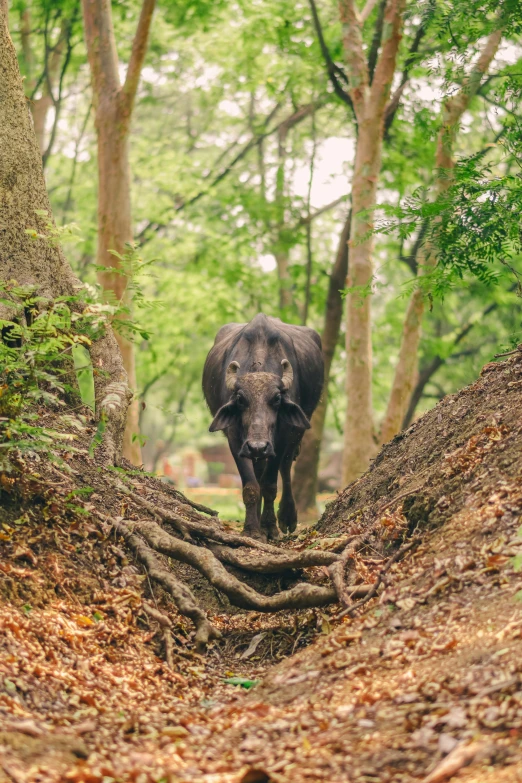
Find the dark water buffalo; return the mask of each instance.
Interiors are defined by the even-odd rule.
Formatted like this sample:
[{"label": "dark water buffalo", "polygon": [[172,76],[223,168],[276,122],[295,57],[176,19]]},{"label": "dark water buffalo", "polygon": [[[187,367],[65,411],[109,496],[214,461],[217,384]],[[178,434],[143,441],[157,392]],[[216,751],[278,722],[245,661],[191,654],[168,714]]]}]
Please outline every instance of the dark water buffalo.
[{"label": "dark water buffalo", "polygon": [[323,384],[323,362],[320,336],[310,328],[286,324],[278,319],[259,314],[248,324],[229,323],[220,329],[205,364],[203,375],[203,389],[206,400],[214,418],[209,431],[224,430],[241,477],[246,511],[244,534],[260,539],[277,539],[279,535],[274,508],[279,470],[282,478],[282,495],[277,518],[282,532],[294,531],[297,523],[297,514],[291,486],[291,468],[305,429],[310,427],[310,418],[320,398]]}]

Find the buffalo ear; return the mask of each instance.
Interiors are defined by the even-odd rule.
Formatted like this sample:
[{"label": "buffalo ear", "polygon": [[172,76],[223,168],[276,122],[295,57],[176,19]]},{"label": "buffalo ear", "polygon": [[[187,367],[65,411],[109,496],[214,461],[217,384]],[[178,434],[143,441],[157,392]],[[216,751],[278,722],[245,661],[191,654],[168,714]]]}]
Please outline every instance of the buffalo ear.
[{"label": "buffalo ear", "polygon": [[233,422],[235,417],[236,407],[233,402],[228,402],[219,409],[216,414],[208,430],[212,432],[223,430],[229,427]]},{"label": "buffalo ear", "polygon": [[299,405],[284,397],[283,395],[280,411],[280,415],[284,422],[296,428],[305,430],[311,427],[310,421],[309,420]]}]

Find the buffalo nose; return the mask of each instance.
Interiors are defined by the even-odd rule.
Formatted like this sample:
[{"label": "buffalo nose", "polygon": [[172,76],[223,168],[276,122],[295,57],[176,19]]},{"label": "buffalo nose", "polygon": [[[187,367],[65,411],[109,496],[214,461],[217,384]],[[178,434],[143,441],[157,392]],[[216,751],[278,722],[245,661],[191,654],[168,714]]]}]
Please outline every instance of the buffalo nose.
[{"label": "buffalo nose", "polygon": [[247,443],[250,454],[253,457],[261,457],[266,456],[267,451],[269,446],[268,441],[248,441]]}]

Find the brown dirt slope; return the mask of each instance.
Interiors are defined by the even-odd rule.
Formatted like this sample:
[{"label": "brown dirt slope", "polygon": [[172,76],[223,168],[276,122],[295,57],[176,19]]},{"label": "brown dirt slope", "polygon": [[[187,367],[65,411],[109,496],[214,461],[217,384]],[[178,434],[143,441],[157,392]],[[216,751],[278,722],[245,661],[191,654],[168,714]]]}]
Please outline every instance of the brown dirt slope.
[{"label": "brown dirt slope", "polygon": [[[518,533],[522,511],[522,356],[515,356],[497,365],[487,365],[477,383],[444,401],[381,451],[371,471],[341,494],[302,546],[333,547],[344,537],[369,533],[364,550],[352,561],[351,583],[374,581],[388,553],[413,535],[419,544],[387,573],[381,593],[343,621],[325,612],[282,613],[265,619],[256,614],[215,614],[211,619],[225,634],[204,659],[192,653],[189,628],[157,593],[158,604],[172,619],[174,648],[170,667],[164,661],[164,630],[142,612],[144,598],[152,599],[146,578],[117,541],[98,527],[94,508],[108,515],[127,513],[123,499],[103,492],[105,477],[95,477],[86,460],[71,463],[96,490],[87,501],[71,493],[71,476],[55,475],[53,488],[47,466],[40,466],[40,500],[34,504],[36,477],[17,480],[4,477],[0,563],[0,781],[160,782],[251,783],[298,781],[426,781],[522,781],[522,606],[516,599],[522,584],[513,562],[522,547]],[[222,681],[230,674],[262,680],[252,691],[238,690]],[[15,490],[24,493],[33,503],[24,511],[14,504]],[[298,651],[320,627],[316,642]],[[146,479],[142,492],[159,492]],[[267,666],[285,652],[289,655],[276,666]],[[82,506],[87,515],[65,506]]]}]

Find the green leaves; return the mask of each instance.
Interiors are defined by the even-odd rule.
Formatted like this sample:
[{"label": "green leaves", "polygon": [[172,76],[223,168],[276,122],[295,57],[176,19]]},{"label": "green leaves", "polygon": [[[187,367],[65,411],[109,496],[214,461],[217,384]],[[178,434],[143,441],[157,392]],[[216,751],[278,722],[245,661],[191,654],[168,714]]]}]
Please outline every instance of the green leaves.
[{"label": "green leaves", "polygon": [[246,689],[250,689],[256,686],[260,681],[258,680],[253,680],[245,678],[238,676],[234,676],[223,679],[224,683],[236,686],[240,686]]}]

